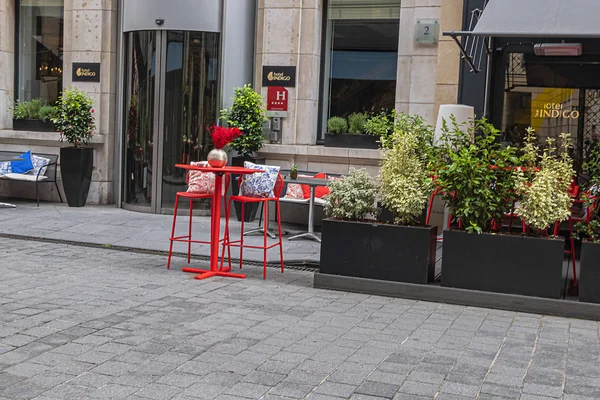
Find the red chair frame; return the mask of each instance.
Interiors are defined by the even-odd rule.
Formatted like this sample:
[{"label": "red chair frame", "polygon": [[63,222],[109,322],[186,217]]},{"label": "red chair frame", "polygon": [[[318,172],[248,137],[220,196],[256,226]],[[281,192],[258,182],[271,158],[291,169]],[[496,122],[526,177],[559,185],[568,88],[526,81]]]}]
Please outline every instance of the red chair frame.
[{"label": "red chair frame", "polygon": [[[192,240],[192,221],[193,201],[200,199],[213,199],[213,194],[182,192],[177,192],[175,202],[171,236],[170,239],[170,245],[168,257],[167,269],[170,269],[173,245],[174,242],[182,242],[188,244],[187,262],[190,263],[191,257],[191,244],[194,243],[210,245],[210,241]],[[175,236],[176,223],[180,198],[189,199],[189,217],[188,234],[186,235]],[[225,184],[225,195],[226,197],[230,181],[229,175],[226,175]],[[192,171],[188,171],[186,175],[186,184],[189,184],[189,176]],[[225,197],[225,203],[224,201],[227,213],[227,202]],[[224,239],[220,239],[219,242],[224,241]],[[224,235],[227,236],[227,230]],[[217,187],[215,190],[219,190]]]},{"label": "red chair frame", "polygon": [[[283,242],[282,235],[280,208],[280,203],[279,199],[284,186],[284,179],[279,173],[273,191],[274,197],[258,198],[239,195],[230,197],[226,213],[226,235],[223,244],[223,251],[221,261],[221,269],[223,269],[224,256],[225,248],[227,247],[229,254],[228,264],[231,269],[231,264],[230,247],[240,247],[240,268],[242,268],[243,262],[243,248],[263,249],[263,279],[266,279],[267,255],[267,251],[272,248],[279,246],[280,254],[281,272],[284,273],[284,263],[282,243]],[[268,230],[265,228],[263,232],[264,242],[263,246],[253,246],[244,244],[244,213],[246,203],[259,203],[263,204],[263,211],[264,222],[263,226],[268,226],[268,204],[274,201],[276,208],[276,213],[278,229],[278,240],[275,244],[268,245]],[[241,203],[241,230],[240,239],[231,241],[229,235],[229,222],[232,200]],[[244,177],[239,177],[240,187]]]}]

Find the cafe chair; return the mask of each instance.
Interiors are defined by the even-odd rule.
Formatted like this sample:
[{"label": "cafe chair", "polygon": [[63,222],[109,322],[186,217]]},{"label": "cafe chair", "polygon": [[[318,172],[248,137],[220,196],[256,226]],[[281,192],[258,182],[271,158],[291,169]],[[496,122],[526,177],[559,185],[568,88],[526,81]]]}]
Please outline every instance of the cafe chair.
[{"label": "cafe chair", "polygon": [[[184,192],[177,192],[175,202],[170,243],[168,258],[167,268],[170,269],[173,246],[173,242],[178,242],[187,243],[188,247],[187,252],[187,262],[190,263],[191,255],[191,247],[192,243],[203,244],[210,245],[210,241],[192,240],[192,219],[193,203],[195,200],[208,199],[212,199],[215,188],[214,185],[214,174],[200,171],[189,171],[186,175],[186,182],[188,185],[188,191]],[[180,199],[184,199],[189,200],[189,214],[188,235],[175,236],[176,224]],[[226,175],[225,186],[222,190],[226,196],[230,181],[229,175]],[[192,162],[191,165],[208,166],[207,162]],[[225,204],[227,208],[227,203],[225,198]]]},{"label": "cafe chair", "polygon": [[[275,184],[268,197],[260,197],[239,195],[230,197],[226,211],[226,228],[225,239],[223,243],[223,251],[221,261],[221,269],[223,269],[225,247],[230,254],[230,247],[240,247],[240,268],[242,268],[243,262],[243,248],[263,249],[263,279],[266,279],[267,255],[267,251],[272,248],[279,246],[281,270],[282,274],[284,271],[284,263],[282,243],[282,233],[280,211],[280,199],[284,185],[284,181],[282,175],[277,173]],[[269,214],[268,209],[270,203],[274,203],[276,208],[276,214],[278,230],[277,242],[268,245],[268,229],[263,229],[263,234],[264,242],[262,246],[255,246],[244,243],[244,211],[246,203],[257,203],[262,205],[264,209],[263,218],[264,216],[264,227],[268,226],[268,218]],[[232,200],[241,203],[241,222],[240,239],[232,241],[229,235],[229,223]],[[249,179],[243,175],[240,179],[240,194],[242,191],[243,179]],[[231,258],[229,255],[229,268],[231,268]]]}]

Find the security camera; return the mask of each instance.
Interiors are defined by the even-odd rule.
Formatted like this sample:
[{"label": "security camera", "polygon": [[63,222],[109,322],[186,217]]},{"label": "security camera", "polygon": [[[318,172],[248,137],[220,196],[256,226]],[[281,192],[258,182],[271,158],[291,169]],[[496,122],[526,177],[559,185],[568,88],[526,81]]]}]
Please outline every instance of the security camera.
[{"label": "security camera", "polygon": [[156,19],[155,22],[157,25],[162,26],[164,23],[165,22],[164,19]]}]

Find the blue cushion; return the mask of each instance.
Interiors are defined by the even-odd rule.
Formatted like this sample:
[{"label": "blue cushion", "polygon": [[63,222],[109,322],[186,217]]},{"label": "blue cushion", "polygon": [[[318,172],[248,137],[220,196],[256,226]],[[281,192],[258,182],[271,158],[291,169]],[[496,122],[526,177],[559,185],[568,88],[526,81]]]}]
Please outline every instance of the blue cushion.
[{"label": "blue cushion", "polygon": [[245,175],[241,185],[240,186],[240,195],[248,197],[258,197],[262,198],[269,197],[274,197],[273,189],[274,189],[278,175],[280,170],[280,166],[275,166],[259,165],[246,161],[243,167],[250,169],[262,170],[266,172]]},{"label": "blue cushion", "polygon": [[21,161],[11,161],[12,173],[20,173],[25,174],[34,169],[31,158],[31,152],[30,150],[17,157],[24,159]]},{"label": "blue cushion", "polygon": [[6,162],[0,162],[0,175],[4,175],[12,172],[10,160]]}]

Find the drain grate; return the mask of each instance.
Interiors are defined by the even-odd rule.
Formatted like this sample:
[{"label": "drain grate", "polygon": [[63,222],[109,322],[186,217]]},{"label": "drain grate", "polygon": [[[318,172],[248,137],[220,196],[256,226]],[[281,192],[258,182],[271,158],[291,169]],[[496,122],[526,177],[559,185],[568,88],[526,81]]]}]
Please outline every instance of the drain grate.
[{"label": "drain grate", "polygon": [[[116,251],[131,253],[160,256],[164,257],[168,257],[168,252],[159,250],[143,249],[124,246],[104,244],[99,244],[60,239],[56,239],[21,235],[0,233],[0,238],[19,240],[32,241],[90,248],[102,249]],[[315,272],[319,267],[319,263],[302,260],[285,260],[285,268],[295,270]],[[192,254],[191,259],[209,262],[209,256],[197,255]],[[262,262],[246,260],[243,264],[255,266],[263,266]],[[176,252],[172,252],[173,256],[177,257],[186,258],[188,253]],[[268,262],[266,267],[273,268],[281,268],[279,263]],[[239,263],[239,259],[234,258],[230,259],[232,263]]]}]

